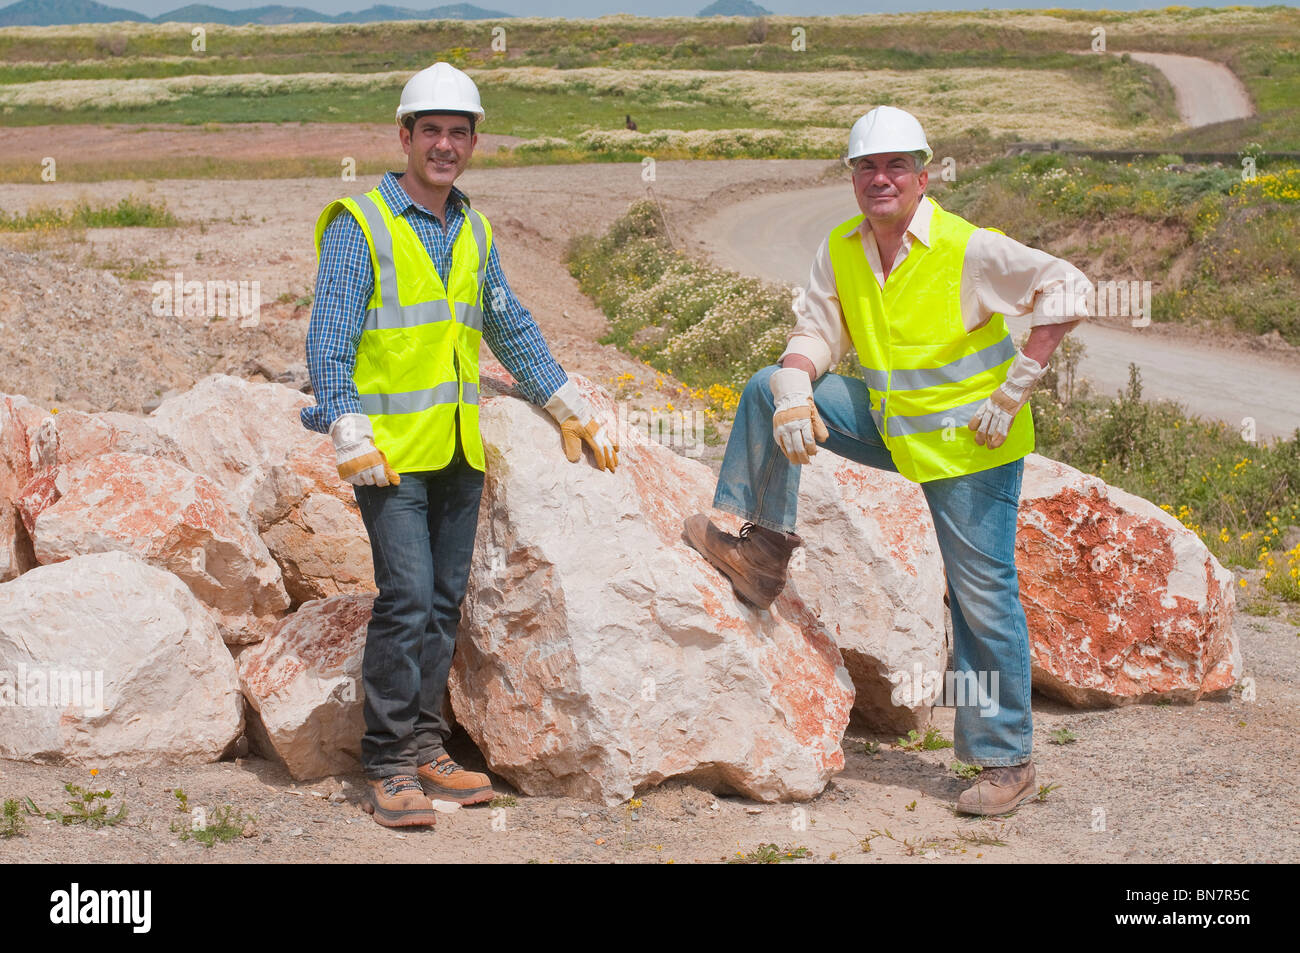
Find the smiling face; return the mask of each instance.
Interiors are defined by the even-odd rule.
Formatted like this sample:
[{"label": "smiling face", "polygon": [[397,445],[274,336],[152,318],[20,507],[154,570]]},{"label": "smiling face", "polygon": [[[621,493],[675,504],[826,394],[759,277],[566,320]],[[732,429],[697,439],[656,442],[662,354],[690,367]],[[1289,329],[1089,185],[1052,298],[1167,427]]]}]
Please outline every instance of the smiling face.
[{"label": "smiling face", "polygon": [[911,153],[896,152],[867,155],[856,159],[853,164],[853,185],[859,208],[872,224],[888,226],[909,222],[928,183],[928,171],[916,171],[915,156]]},{"label": "smiling face", "polygon": [[429,190],[448,189],[466,168],[477,140],[477,134],[472,132],[470,119],[465,115],[449,113],[433,113],[419,116],[409,131],[404,125],[400,130],[402,147],[408,158],[407,171]]}]

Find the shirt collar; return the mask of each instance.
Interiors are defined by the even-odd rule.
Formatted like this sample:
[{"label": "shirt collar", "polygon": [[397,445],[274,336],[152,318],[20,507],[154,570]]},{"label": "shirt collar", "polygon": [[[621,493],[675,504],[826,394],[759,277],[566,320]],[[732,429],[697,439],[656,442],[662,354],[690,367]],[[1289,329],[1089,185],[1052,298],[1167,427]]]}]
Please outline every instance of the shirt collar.
[{"label": "shirt collar", "polygon": [[[930,247],[930,229],[935,205],[932,199],[926,194],[921,200],[908,225],[907,232],[926,247]],[[864,217],[859,225],[845,232],[845,236],[858,232],[864,235],[871,230],[869,222]]]},{"label": "shirt collar", "polygon": [[[433,212],[413,200],[401,186],[400,179],[405,173],[390,172],[386,173],[379,186],[379,190],[394,216],[401,216],[408,208],[413,207],[432,216]],[[449,216],[470,205],[469,197],[453,185],[448,198],[446,213]]]}]

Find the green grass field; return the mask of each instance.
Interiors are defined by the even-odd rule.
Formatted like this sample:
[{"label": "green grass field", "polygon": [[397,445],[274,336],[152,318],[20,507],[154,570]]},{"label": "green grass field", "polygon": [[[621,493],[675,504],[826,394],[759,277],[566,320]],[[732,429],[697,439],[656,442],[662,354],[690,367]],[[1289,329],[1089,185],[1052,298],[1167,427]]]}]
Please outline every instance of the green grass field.
[{"label": "green grass field", "polygon": [[[927,77],[924,93],[944,100],[923,117],[939,138],[985,130],[998,142],[1039,135],[1093,145],[1149,144],[1168,138],[1170,149],[1235,148],[1252,139],[1275,151],[1300,148],[1300,10],[1285,8],[1168,9],[1128,13],[1057,10],[817,17],[529,19],[260,27],[209,26],[198,52],[187,24],[126,24],[0,29],[0,121],[5,125],[320,121],[345,123],[383,121],[408,74],[439,57],[473,71],[492,70],[483,89],[490,116],[483,131],[534,139],[564,140],[517,158],[533,162],[619,159],[631,156],[735,155],[735,143],[711,153],[707,144],[644,140],[594,148],[581,138],[583,132],[619,129],[624,115],[633,114],[642,130],[778,130],[846,124],[793,107],[778,115],[741,96],[710,96],[702,86],[648,86],[638,75],[699,70],[721,77],[739,72],[771,74],[776,89],[786,76],[857,75],[862,79],[850,112],[884,102],[907,106],[918,102],[918,89],[898,76]],[[1115,57],[1087,56],[1097,26],[1107,29],[1108,50],[1179,51],[1226,61],[1240,74],[1260,108],[1259,117],[1228,127],[1179,134],[1171,91],[1155,70]],[[944,97],[944,76],[978,71],[992,82],[1014,75],[1021,90],[1031,85],[1037,95],[984,100],[977,88],[959,83]],[[534,88],[506,77],[527,68],[563,71],[572,88]],[[615,70],[629,79],[629,89],[590,90],[579,78],[578,69]],[[739,154],[823,157],[835,152],[816,140],[806,147],[757,147]],[[1034,102],[1056,103],[1056,117],[1019,114]],[[213,80],[155,95],[166,83],[187,77]]]},{"label": "green grass field", "polygon": [[[1060,97],[1063,82],[1082,95],[1106,101],[1104,118],[1093,103],[1075,136],[1064,135],[1071,99],[1060,102],[1061,128],[1044,128],[1038,116],[1016,128],[1017,102],[984,103],[976,90],[959,88],[946,97],[945,118],[929,117],[941,136],[1001,124],[993,138],[1024,138],[1030,129],[1087,144],[1149,142],[1176,127],[1170,90],[1154,70],[1114,57],[1087,56],[1094,26],[1106,28],[1110,52],[1138,49],[1188,52],[1226,61],[1238,71],[1260,106],[1260,116],[1233,130],[1207,130],[1205,141],[1253,139],[1274,150],[1300,147],[1296,104],[1300,97],[1300,10],[1285,8],[1169,9],[1131,13],[1054,10],[790,18],[637,18],[622,16],[588,20],[530,19],[262,27],[207,26],[204,51],[196,53],[186,24],[0,29],[0,121],[7,125],[96,122],[377,121],[390,114],[402,77],[440,57],[470,70],[494,70],[484,92],[490,115],[484,131],[531,138],[566,139],[566,146],[534,150],[529,161],[608,160],[610,150],[584,147],[581,132],[619,128],[623,115],[633,113],[642,130],[794,129],[811,121],[796,108],[776,117],[738,98],[709,98],[701,88],[616,90],[534,89],[501,79],[502,72],[526,67],[565,70],[601,68],[628,72],[702,70],[718,74],[745,71],[782,75],[860,74],[863,82],[852,107],[862,110],[880,102],[912,103],[915,89],[899,89],[894,73],[941,76],[959,71],[982,71],[991,79],[1029,70],[1038,101]],[[313,83],[209,85],[154,100],[120,89],[120,81],[261,76],[287,78],[316,75]],[[642,141],[626,151],[660,156],[708,154],[708,150]],[[818,143],[798,154],[822,157],[828,150]],[[504,29],[505,50],[493,47],[495,28]],[[1195,135],[1170,144],[1190,150]]]}]

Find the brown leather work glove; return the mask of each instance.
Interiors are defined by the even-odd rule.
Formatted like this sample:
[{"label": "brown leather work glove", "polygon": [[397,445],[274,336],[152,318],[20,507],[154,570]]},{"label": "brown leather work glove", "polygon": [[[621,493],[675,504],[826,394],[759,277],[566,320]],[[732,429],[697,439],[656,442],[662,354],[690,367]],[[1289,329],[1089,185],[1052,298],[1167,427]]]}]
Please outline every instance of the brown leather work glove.
[{"label": "brown leather work glove", "polygon": [[581,446],[584,441],[591,448],[599,469],[614,472],[618,462],[617,458],[618,444],[609,439],[602,426],[593,418],[585,425],[580,425],[577,417],[568,417],[560,426],[566,458],[571,462],[577,462],[581,457]]},{"label": "brown leather work glove", "polygon": [[569,462],[578,462],[581,458],[581,446],[584,441],[592,449],[598,468],[614,472],[618,462],[617,457],[618,443],[610,438],[604,426],[600,423],[588,402],[579,394],[576,386],[572,380],[567,380],[551,397],[544,406],[560,426],[565,454]]}]

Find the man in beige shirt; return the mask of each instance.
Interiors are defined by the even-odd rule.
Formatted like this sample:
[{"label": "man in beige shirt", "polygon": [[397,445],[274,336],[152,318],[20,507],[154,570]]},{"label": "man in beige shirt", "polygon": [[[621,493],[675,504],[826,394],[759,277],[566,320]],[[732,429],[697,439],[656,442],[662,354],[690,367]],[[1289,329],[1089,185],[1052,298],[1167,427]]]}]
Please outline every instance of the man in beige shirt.
[{"label": "man in beige shirt", "polygon": [[[1024,456],[1034,448],[1029,395],[1062,337],[1086,315],[1091,284],[1074,266],[947,212],[925,194],[932,155],[919,122],[904,110],[879,106],[853,125],[847,153],[859,215],[835,227],[818,251],[780,366],[761,369],[742,393],[713,505],[748,520],[737,537],[722,531],[701,513],[686,521],[686,537],[753,605],[767,610],[785,586],[790,555],[803,542],[794,532],[800,469],[822,445],[842,457],[904,475],[921,485],[931,511],[945,567],[954,634],[955,747],[958,758],[986,769],[958,801],[958,809],[973,814],[1003,814],[1034,792],[1029,642],[1014,563],[1016,518]],[[1032,330],[1022,353],[1016,349],[1002,315],[1030,315]],[[864,380],[828,373],[854,347]]]},{"label": "man in beige shirt", "polygon": [[[1076,267],[1063,260],[986,228],[974,231],[966,248],[960,287],[961,318],[968,333],[984,326],[993,314],[1031,317],[1031,335],[1023,353],[1037,356],[1043,366],[1064,337],[1086,315],[1088,279]],[[778,361],[782,367],[797,366],[809,371],[814,380],[838,364],[852,346],[839,303],[828,250],[829,238],[822,242],[810,271],[808,287],[795,303],[796,324]],[[908,255],[915,240],[928,246],[931,219],[937,203],[923,196],[899,243],[889,271],[896,269]],[[859,235],[872,272],[883,289],[888,272],[883,268],[876,234],[867,220],[851,231]],[[809,362],[785,362],[793,354]]]}]

